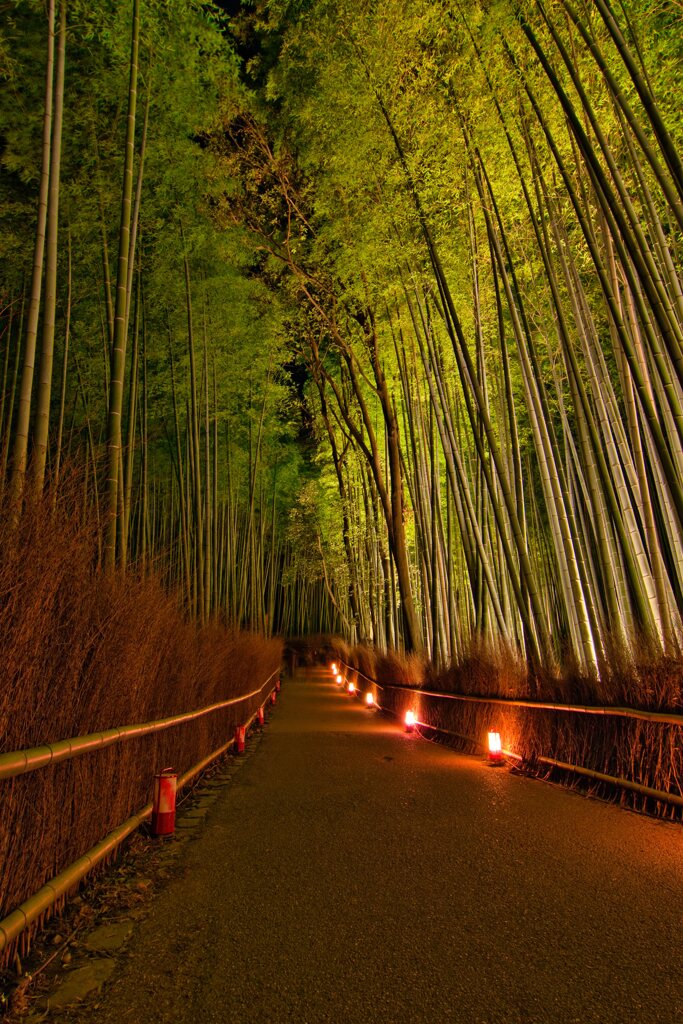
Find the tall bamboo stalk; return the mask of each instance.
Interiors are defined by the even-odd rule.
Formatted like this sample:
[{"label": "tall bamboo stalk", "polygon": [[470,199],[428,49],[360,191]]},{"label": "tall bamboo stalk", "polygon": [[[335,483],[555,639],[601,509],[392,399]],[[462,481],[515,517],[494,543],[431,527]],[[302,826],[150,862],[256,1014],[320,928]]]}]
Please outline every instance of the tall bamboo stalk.
[{"label": "tall bamboo stalk", "polygon": [[108,572],[113,572],[116,562],[117,522],[119,513],[119,473],[122,443],[122,431],[121,422],[123,401],[127,335],[128,283],[128,267],[130,255],[131,215],[136,114],[140,25],[140,0],[133,0],[131,44],[125,148],[122,192],[113,341],[111,360],[107,430],[107,518],[105,545],[105,567]]}]

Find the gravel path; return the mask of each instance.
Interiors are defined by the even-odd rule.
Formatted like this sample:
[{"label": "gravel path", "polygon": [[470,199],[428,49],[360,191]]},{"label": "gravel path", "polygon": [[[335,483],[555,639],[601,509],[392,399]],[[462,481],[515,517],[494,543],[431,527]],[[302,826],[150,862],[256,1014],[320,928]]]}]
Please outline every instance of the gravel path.
[{"label": "gravel path", "polygon": [[91,1024],[245,1024],[414,1024],[674,1024],[683,1020],[683,834],[679,829],[543,784],[519,778],[412,736],[339,692],[320,669],[286,682],[278,711],[258,748],[211,809],[202,833],[184,849],[181,869],[137,928],[98,1009],[87,1012]]}]

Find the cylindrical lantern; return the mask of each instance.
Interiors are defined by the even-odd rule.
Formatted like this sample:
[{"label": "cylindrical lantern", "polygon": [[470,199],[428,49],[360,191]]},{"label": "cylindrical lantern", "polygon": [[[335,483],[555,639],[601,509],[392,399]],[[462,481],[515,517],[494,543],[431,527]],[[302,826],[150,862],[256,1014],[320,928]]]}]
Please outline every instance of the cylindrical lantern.
[{"label": "cylindrical lantern", "polygon": [[338,669],[337,670],[337,665],[334,661],[330,666],[332,674],[336,676]]},{"label": "cylindrical lantern", "polygon": [[265,721],[265,717],[264,706],[259,706],[257,713],[257,719],[258,725],[263,726]]},{"label": "cylindrical lantern", "polygon": [[337,685],[342,685],[343,681],[343,677],[341,674],[337,674],[336,677],[336,681]]},{"label": "cylindrical lantern", "polygon": [[504,761],[501,739],[499,732],[488,731],[488,763],[491,765],[502,765]]},{"label": "cylindrical lantern", "polygon": [[175,826],[177,775],[173,768],[166,768],[156,775],[154,781],[153,806],[151,824],[152,834],[157,837],[173,835]]},{"label": "cylindrical lantern", "polygon": [[245,750],[246,727],[243,725],[237,725],[235,732],[235,739],[234,744],[236,754],[243,754]]},{"label": "cylindrical lantern", "polygon": [[355,685],[353,682],[349,682],[348,685],[348,691],[349,695],[354,696],[355,696],[355,689],[356,691]]},{"label": "cylindrical lantern", "polygon": [[365,697],[366,708],[370,709],[374,707],[374,699],[372,691],[367,691]]},{"label": "cylindrical lantern", "polygon": [[278,694],[281,690],[281,681],[278,677],[278,679],[275,684],[275,689]]},{"label": "cylindrical lantern", "polygon": [[276,694],[275,690],[273,690],[270,695],[270,701],[273,706],[276,702]]},{"label": "cylindrical lantern", "polygon": [[416,718],[415,714],[412,710],[408,710],[405,715],[404,724],[405,722],[405,732],[412,732],[416,723]]}]

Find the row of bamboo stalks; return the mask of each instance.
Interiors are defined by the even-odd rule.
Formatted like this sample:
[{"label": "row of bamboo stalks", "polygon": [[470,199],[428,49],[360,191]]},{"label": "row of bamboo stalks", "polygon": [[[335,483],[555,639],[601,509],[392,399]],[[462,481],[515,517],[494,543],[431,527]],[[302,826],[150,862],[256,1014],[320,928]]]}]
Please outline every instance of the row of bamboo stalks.
[{"label": "row of bamboo stalks", "polygon": [[[208,229],[206,218],[188,207],[187,222],[149,210],[156,183],[148,180],[149,146],[158,146],[152,112],[165,83],[146,32],[164,32],[162,13],[146,11],[141,0],[131,2],[127,93],[119,99],[126,124],[120,139],[121,173],[119,197],[104,194],[99,176],[94,182],[102,243],[99,269],[89,263],[85,226],[72,226],[74,204],[63,210],[62,159],[74,142],[67,133],[78,129],[64,113],[69,100],[68,54],[79,52],[83,28],[67,0],[48,0],[44,27],[38,14],[23,17],[28,32],[35,20],[45,41],[42,141],[32,260],[20,288],[0,280],[0,484],[4,513],[17,525],[24,505],[38,502],[47,487],[53,506],[64,489],[75,506],[74,477],[80,483],[79,513],[84,524],[96,523],[97,562],[108,575],[135,566],[137,571],[156,572],[179,591],[186,610],[202,624],[216,618],[268,634],[334,626],[324,602],[324,581],[310,577],[287,536],[287,509],[283,513],[277,463],[283,456],[266,435],[281,398],[276,385],[275,344],[266,339],[264,367],[250,371],[248,404],[225,393],[234,390],[211,312],[223,298],[224,279],[207,284],[207,261],[197,257],[194,236]],[[157,267],[148,250],[172,244],[177,250],[176,282],[163,310],[154,309],[150,294]],[[78,68],[72,68],[71,88],[78,88]],[[83,296],[99,295],[93,307]],[[241,423],[235,406],[245,407]],[[320,626],[315,609],[327,620]]]},{"label": "row of bamboo stalks", "polygon": [[[298,172],[296,152],[271,144],[269,123],[244,114],[217,145],[231,174],[244,184],[232,206],[263,247],[289,270],[283,289],[299,301],[299,328],[321,434],[329,450],[338,488],[345,569],[337,597],[347,637],[426,653],[441,667],[464,654],[473,636],[510,645],[540,674],[571,664],[585,677],[608,677],[620,658],[680,657],[683,598],[683,301],[681,266],[683,180],[674,109],[668,127],[659,100],[670,88],[665,69],[646,64],[649,40],[606,0],[590,5],[539,1],[491,7],[449,4],[446,20],[425,10],[416,31],[389,10],[339,12],[336,41],[324,58],[354,83],[349,115],[319,81],[303,110],[333,108],[344,126],[317,142],[338,155],[354,134],[373,156],[353,165],[359,179],[350,185],[326,169],[312,182]],[[349,192],[344,269],[334,275],[335,239],[325,248],[324,222],[316,221],[316,201]],[[314,25],[291,32],[292,53],[317,52]],[[290,219],[284,237],[271,230],[275,195]],[[433,125],[446,124],[455,144],[445,153]],[[434,28],[429,59],[419,45],[426,24]],[[381,256],[368,246],[378,231],[383,239]],[[401,76],[406,67],[417,69],[409,87]],[[655,16],[637,21],[655,34]],[[672,705],[681,700],[678,683],[668,695]],[[286,114],[296,121],[298,108],[292,99]],[[249,187],[254,173],[264,185],[260,191]]]},{"label": "row of bamboo stalks", "polygon": [[[118,236],[103,221],[102,346],[106,400],[94,417],[81,354],[69,346],[73,288],[71,238],[60,219],[60,170],[68,16],[66,0],[48,3],[42,161],[31,283],[3,310],[2,474],[14,507],[43,490],[47,468],[57,491],[67,455],[84,457],[83,510],[99,521],[98,556],[107,573],[138,561],[180,587],[185,606],[203,623],[216,616],[269,633],[329,629],[382,646],[424,651],[440,667],[464,655],[472,641],[506,645],[529,661],[533,677],[567,668],[601,686],[622,662],[680,657],[683,597],[683,295],[680,275],[683,185],[677,138],[662,109],[667,69],[649,67],[643,31],[656,28],[656,15],[625,24],[605,0],[590,14],[566,0],[524,2],[504,11],[450,9],[432,63],[423,59],[411,21],[395,25],[396,68],[409,59],[423,70],[409,90],[390,69],[378,40],[396,14],[339,11],[339,30],[326,61],[347,62],[367,145],[381,156],[372,190],[362,176],[371,163],[359,161],[351,192],[358,215],[339,228],[357,259],[342,275],[334,270],[337,250],[323,232],[327,195],[340,184],[322,173],[306,185],[294,152],[271,141],[279,126],[242,109],[204,142],[226,183],[226,223],[249,229],[256,254],[270,253],[284,272],[263,277],[284,304],[311,435],[325,457],[337,494],[319,486],[308,546],[295,544],[282,508],[269,431],[277,429],[276,380],[282,372],[273,346],[250,396],[241,453],[227,428],[204,269],[193,257],[191,233],[181,221],[173,225],[185,329],[172,320],[163,347],[145,294],[151,271],[141,240],[152,85],[140,79],[141,0],[132,0]],[[439,169],[446,196],[427,187],[439,142],[418,112],[427,104],[459,142]],[[52,396],[56,328],[63,330],[61,390]],[[364,224],[383,239],[383,260],[366,260]],[[75,432],[67,423],[68,396],[76,397],[85,417]],[[445,225],[439,213],[450,191],[464,198]],[[459,75],[442,70],[452,52],[462,55]],[[672,681],[666,703],[680,702],[680,685]],[[476,97],[483,112],[478,123],[468,114]],[[310,103],[333,104],[323,87]],[[292,115],[306,106],[291,95]],[[166,412],[154,410],[164,392]]]}]

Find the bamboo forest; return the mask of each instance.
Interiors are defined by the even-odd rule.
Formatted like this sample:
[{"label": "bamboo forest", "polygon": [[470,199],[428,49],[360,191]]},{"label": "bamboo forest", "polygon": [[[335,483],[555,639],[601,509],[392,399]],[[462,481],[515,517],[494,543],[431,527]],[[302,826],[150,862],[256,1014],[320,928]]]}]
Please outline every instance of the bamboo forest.
[{"label": "bamboo forest", "polygon": [[568,662],[588,678],[607,673],[612,658],[679,657],[683,600],[683,298],[680,273],[683,218],[683,171],[679,154],[681,29],[679,4],[599,0],[475,3],[398,3],[260,2],[224,5],[176,0],[119,4],[27,1],[3,4],[0,213],[2,488],[9,518],[48,489],[55,503],[67,477],[81,481],[72,513],[95,522],[101,572],[155,572],[201,623],[213,617],[268,633],[334,632],[354,641],[420,653],[444,667],[476,642],[518,651],[532,667],[552,673]]},{"label": "bamboo forest", "polygon": [[[515,838],[515,852],[479,888],[489,894],[506,871],[533,863],[535,897],[545,892],[545,863],[528,842],[553,826],[552,850],[572,834],[541,778],[604,800],[596,806],[562,793],[587,860],[665,855],[683,818],[683,5],[681,0],[0,0],[0,1018],[25,1006],[33,938],[66,970],[85,910],[68,927],[51,925],[96,865],[106,868],[115,851],[164,835],[159,815],[175,815],[175,793],[234,763],[252,738],[268,755],[253,756],[249,779],[272,757],[287,827],[202,856],[216,871],[302,836],[290,860],[313,887],[331,837],[384,835],[390,848],[411,827],[409,810],[432,808],[430,822],[391,852],[344,853],[355,866],[392,863],[397,887],[414,847],[424,856],[390,904],[438,907],[446,881],[427,889],[432,850],[451,892],[477,894],[475,868]],[[579,999],[567,1017],[501,1002],[498,1015],[384,1016],[367,992],[368,1007],[225,1016],[181,998],[170,1016],[113,1014],[91,1019],[189,1021],[611,1021],[622,996],[605,995],[596,1016]],[[343,743],[386,745],[366,760],[407,812],[393,830],[369,797],[341,800]],[[590,921],[596,893],[621,893],[619,878],[659,878],[660,865],[627,864],[608,884],[590,862],[575,875],[593,889],[580,921]],[[527,905],[514,915],[505,950],[547,948],[533,921],[575,936],[573,922],[533,918],[531,938],[513,936]],[[479,808],[535,806],[481,841]],[[462,807],[457,842],[483,842],[483,852],[450,852],[451,832],[438,831],[443,807]],[[321,744],[314,767],[284,759],[285,741]],[[480,785],[476,799],[442,794],[444,764],[460,786]],[[244,863],[215,885],[237,901]],[[626,1009],[618,1024],[672,1022]],[[665,883],[651,882],[665,906],[681,907]],[[275,901],[302,877],[270,886]],[[172,775],[173,811],[160,810]],[[251,880],[240,908],[263,891]]]}]

